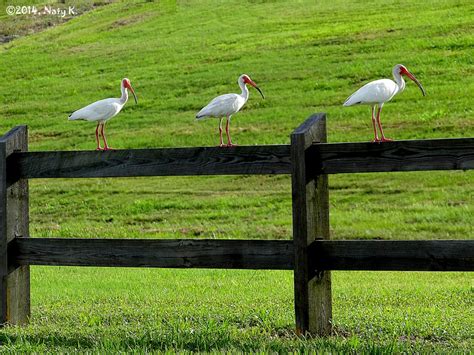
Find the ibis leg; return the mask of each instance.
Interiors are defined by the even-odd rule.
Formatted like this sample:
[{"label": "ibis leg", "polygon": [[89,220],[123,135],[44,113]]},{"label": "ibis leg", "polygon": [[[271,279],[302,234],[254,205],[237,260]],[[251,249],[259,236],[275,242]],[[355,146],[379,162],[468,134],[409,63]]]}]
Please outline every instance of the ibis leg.
[{"label": "ibis leg", "polygon": [[385,137],[383,131],[382,125],[380,119],[380,115],[382,108],[380,105],[377,112],[377,122],[380,130],[381,136],[381,137],[380,141],[383,142],[392,141],[392,139],[388,138]]},{"label": "ibis leg", "polygon": [[105,121],[102,125],[101,133],[104,141],[104,150],[110,150],[114,148],[109,147],[107,143],[105,132],[105,126],[106,122]]},{"label": "ibis leg", "polygon": [[376,127],[375,107],[375,105],[374,104],[371,109],[372,116],[372,120],[374,132],[374,138],[373,142],[379,142],[380,140],[378,136],[378,133]]},{"label": "ibis leg", "polygon": [[96,138],[97,146],[96,150],[102,150],[104,149],[100,146],[99,133],[99,129],[100,123],[98,123],[96,129]]},{"label": "ibis leg", "polygon": [[233,145],[231,139],[229,128],[230,124],[230,120],[231,116],[229,116],[227,117],[226,128],[226,133],[228,142],[227,145],[228,147],[232,147]]},{"label": "ibis leg", "polygon": [[219,132],[220,142],[219,146],[222,147],[224,146],[223,142],[222,131],[222,122],[223,118],[220,118],[219,121]]}]

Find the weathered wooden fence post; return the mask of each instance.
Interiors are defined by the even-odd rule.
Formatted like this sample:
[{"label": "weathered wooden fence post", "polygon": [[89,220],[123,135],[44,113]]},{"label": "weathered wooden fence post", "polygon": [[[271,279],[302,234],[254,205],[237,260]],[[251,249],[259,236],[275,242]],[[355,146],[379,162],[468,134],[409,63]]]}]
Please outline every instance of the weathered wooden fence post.
[{"label": "weathered wooden fence post", "polygon": [[[291,134],[292,188],[293,214],[294,264],[294,276],[296,329],[298,334],[328,335],[331,331],[332,304],[331,293],[331,282],[330,271],[317,271],[310,269],[308,251],[310,244],[317,239],[329,239],[329,206],[328,183],[327,175],[319,175],[314,178],[309,173],[315,166],[309,166],[306,156],[307,149],[315,142],[325,143],[327,139],[326,128],[326,114],[320,113],[311,116]],[[318,162],[310,162],[314,165]]]},{"label": "weathered wooden fence post", "polygon": [[8,242],[18,236],[29,237],[28,179],[21,179],[10,185],[7,179],[7,157],[16,151],[28,151],[28,145],[27,126],[18,126],[0,138],[0,255],[0,272],[1,276],[0,285],[1,318],[0,325],[8,324],[27,324],[30,313],[30,279],[29,266],[23,266],[9,269],[8,254]]}]

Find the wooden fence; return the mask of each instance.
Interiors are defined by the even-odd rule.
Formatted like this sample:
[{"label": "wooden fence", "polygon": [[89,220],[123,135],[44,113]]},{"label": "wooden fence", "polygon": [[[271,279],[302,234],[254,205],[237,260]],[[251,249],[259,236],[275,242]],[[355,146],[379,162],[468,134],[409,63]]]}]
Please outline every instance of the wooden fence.
[{"label": "wooden fence", "polygon": [[[474,139],[446,139],[387,142],[382,144],[364,143],[326,143],[326,114],[314,114],[291,134],[291,145],[246,146],[227,148],[210,147],[105,151],[68,151],[28,152],[26,126],[16,127],[0,139],[0,280],[1,324],[25,324],[30,316],[30,288],[29,265],[38,265],[191,268],[221,268],[294,270],[295,311],[297,332],[327,335],[331,330],[331,270],[469,271],[474,271],[474,240],[394,241],[372,240],[329,240],[329,215],[328,174],[367,172],[474,169]],[[39,178],[82,178],[150,176],[224,175],[231,174],[292,174],[293,240],[204,240],[194,239],[162,240],[29,238],[28,179]]]}]

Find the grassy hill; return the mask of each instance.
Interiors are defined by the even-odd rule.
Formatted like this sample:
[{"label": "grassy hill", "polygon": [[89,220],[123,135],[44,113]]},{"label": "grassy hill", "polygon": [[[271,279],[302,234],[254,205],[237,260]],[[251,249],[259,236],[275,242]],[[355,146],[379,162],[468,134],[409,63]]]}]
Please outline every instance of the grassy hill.
[{"label": "grassy hill", "polygon": [[[289,133],[312,112],[328,112],[329,142],[371,140],[372,134],[369,107],[341,107],[346,97],[369,80],[390,76],[392,67],[399,62],[407,66],[423,84],[428,94],[425,98],[410,81],[405,91],[384,107],[382,119],[387,137],[398,139],[474,136],[472,105],[473,79],[473,7],[469,1],[373,1],[369,2],[325,1],[199,1],[99,1],[103,7],[80,1],[88,11],[52,28],[0,45],[0,128],[3,132],[20,123],[30,126],[30,150],[95,149],[93,123],[66,121],[69,113],[97,99],[119,96],[120,79],[128,76],[137,93],[140,104],[128,103],[122,112],[108,123],[108,141],[115,148],[132,148],[217,145],[217,120],[195,121],[194,114],[217,94],[238,91],[237,76],[247,72],[267,95],[263,101],[254,89],[244,110],[233,117],[231,128],[235,142],[241,145],[289,143]],[[33,267],[32,272],[32,320],[27,328],[8,327],[0,331],[2,349],[16,351],[89,351],[98,352],[171,350],[210,351],[270,351],[313,350],[343,352],[467,351],[474,346],[472,338],[472,276],[468,273],[399,273],[335,272],[333,278],[335,336],[327,339],[299,339],[294,334],[292,273],[269,271],[157,270]],[[146,238],[236,238],[291,239],[291,205],[289,177],[242,177],[208,177],[30,181],[31,236]],[[331,176],[331,234],[335,239],[473,239],[474,179],[473,172],[436,172],[430,173],[368,174]],[[13,33],[31,25],[30,20],[6,16],[5,5],[0,4],[0,28]]]},{"label": "grassy hill", "polygon": [[119,95],[120,78],[131,78],[140,98],[140,106],[129,104],[123,114],[110,122],[111,141],[119,148],[216,144],[216,121],[202,122],[193,121],[194,113],[217,94],[237,91],[236,79],[243,72],[250,74],[268,96],[264,102],[253,91],[246,110],[235,117],[233,127],[239,144],[286,143],[291,130],[311,112],[322,111],[329,113],[329,136],[331,141],[369,140],[371,136],[370,115],[366,107],[344,109],[340,104],[360,85],[372,79],[390,76],[393,65],[401,62],[415,73],[427,89],[427,97],[423,99],[415,85],[408,84],[406,91],[385,108],[383,119],[387,127],[387,135],[400,139],[458,136],[473,133],[472,110],[469,98],[472,91],[472,56],[469,50],[472,44],[472,23],[468,5],[446,1],[433,2],[421,8],[411,2],[363,3],[349,5],[345,1],[301,2],[180,2],[173,4],[138,1],[113,4],[88,13],[43,33],[6,44],[2,49],[2,75],[8,84],[2,96],[1,113],[3,130],[26,121],[30,126],[34,149],[89,149],[93,147],[93,127],[86,123],[66,122],[68,113],[100,98]]}]

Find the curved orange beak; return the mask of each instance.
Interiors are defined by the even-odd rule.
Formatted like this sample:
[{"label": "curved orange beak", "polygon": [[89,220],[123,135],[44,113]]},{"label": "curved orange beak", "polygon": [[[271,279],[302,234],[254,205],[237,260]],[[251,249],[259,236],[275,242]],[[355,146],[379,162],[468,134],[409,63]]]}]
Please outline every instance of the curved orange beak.
[{"label": "curved orange beak", "polygon": [[132,93],[134,97],[135,102],[137,105],[138,101],[137,103],[137,98],[134,90],[129,82],[126,82],[125,85],[126,88],[130,89],[130,90]]},{"label": "curved orange beak", "polygon": [[263,93],[256,84],[255,82],[254,82],[249,78],[245,80],[245,83],[247,83],[254,87],[261,95],[264,100],[265,98],[265,97]]},{"label": "curved orange beak", "polygon": [[426,96],[426,93],[423,87],[419,81],[418,81],[414,75],[407,70],[404,70],[403,73],[404,74],[408,77],[413,81],[414,81],[417,86],[419,87],[422,92],[423,96]]}]

